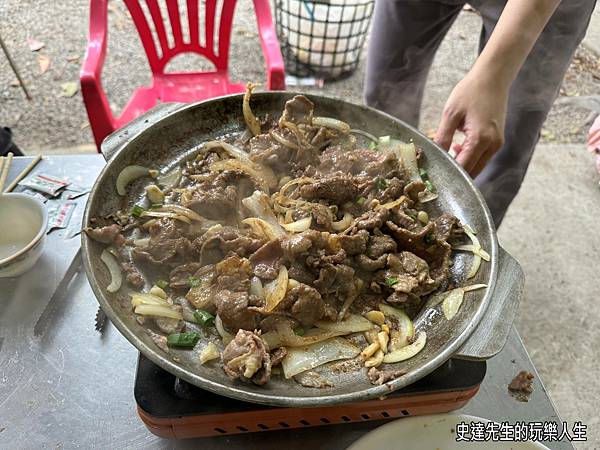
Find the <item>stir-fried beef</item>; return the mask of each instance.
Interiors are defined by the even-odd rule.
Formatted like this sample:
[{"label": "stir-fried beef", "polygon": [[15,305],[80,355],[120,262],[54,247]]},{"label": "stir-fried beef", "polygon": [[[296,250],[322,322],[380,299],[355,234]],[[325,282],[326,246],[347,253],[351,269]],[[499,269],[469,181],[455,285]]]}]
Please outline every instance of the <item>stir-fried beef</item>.
[{"label": "stir-fried beef", "polygon": [[249,331],[239,330],[234,338],[225,348],[222,354],[222,360],[225,372],[231,377],[235,379],[239,379],[246,382],[250,381],[258,385],[263,385],[269,380],[271,373],[271,359],[260,336],[253,332]]},{"label": "stir-fried beef", "polygon": [[[378,309],[383,301],[414,316],[422,305],[424,296],[448,285],[453,251],[448,241],[464,233],[458,219],[449,214],[425,214],[422,202],[432,198],[419,174],[399,160],[392,143],[375,149],[365,148],[363,137],[331,118],[314,119],[314,104],[302,95],[287,101],[280,119],[263,122],[260,135],[235,139],[232,148],[213,142],[200,148],[196,156],[185,163],[179,181],[167,190],[161,212],[136,217],[124,210],[102,220],[113,224],[84,230],[92,240],[119,248],[121,264],[129,284],[141,290],[146,283],[159,285],[156,276],[170,280],[166,292],[173,301],[157,307],[157,316],[137,316],[138,322],[149,329],[150,336],[159,347],[169,351],[164,334],[178,333],[196,319],[197,311],[216,315],[225,329],[236,335],[221,354],[224,370],[230,377],[261,385],[269,380],[272,368],[284,359],[288,350],[275,344],[285,340],[278,325],[285,321],[312,333],[323,332],[312,328],[318,321],[336,321],[351,314],[363,314]],[[373,384],[383,384],[403,375],[404,371],[369,368],[368,377]],[[293,377],[303,386],[322,387],[331,385],[316,372],[306,372]],[[128,227],[137,228],[145,239],[132,243]],[[181,312],[183,320],[173,319],[168,311],[160,317],[162,307]],[[143,277],[137,266],[151,269],[151,274]],[[392,330],[399,325],[385,317]],[[263,342],[260,333],[269,333]]]},{"label": "stir-fried beef", "polygon": [[92,239],[98,242],[105,244],[109,244],[122,245],[125,241],[125,239],[121,233],[123,229],[117,223],[98,228],[84,228],[84,232]]},{"label": "stir-fried beef", "polygon": [[282,263],[283,251],[280,240],[273,240],[263,245],[254,253],[250,256],[249,261],[253,268],[253,273],[260,278],[270,280],[276,278]]},{"label": "stir-fried beef", "polygon": [[278,310],[287,312],[304,326],[309,327],[322,318],[325,314],[326,308],[321,296],[317,290],[305,284],[301,284],[287,291],[286,296],[278,306]]},{"label": "stir-fried beef", "polygon": [[303,185],[300,189],[300,195],[305,198],[311,200],[327,200],[337,204],[341,204],[356,199],[358,194],[358,188],[353,177],[344,174],[340,172],[325,176],[315,183]]},{"label": "stir-fried beef", "polygon": [[263,245],[264,241],[242,234],[240,230],[236,228],[228,226],[223,226],[207,232],[200,237],[194,240],[192,244],[200,256],[199,260],[201,264],[212,264],[221,260],[232,251],[240,256],[249,256],[258,250]]}]

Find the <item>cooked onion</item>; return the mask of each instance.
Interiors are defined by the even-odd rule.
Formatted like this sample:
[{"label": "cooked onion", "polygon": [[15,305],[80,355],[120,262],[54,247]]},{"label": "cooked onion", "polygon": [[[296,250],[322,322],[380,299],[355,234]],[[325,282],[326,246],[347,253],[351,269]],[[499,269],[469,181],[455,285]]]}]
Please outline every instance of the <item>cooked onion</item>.
[{"label": "cooked onion", "polygon": [[268,196],[260,191],[255,191],[252,195],[243,199],[242,203],[251,213],[254,216],[261,219],[271,225],[273,231],[278,237],[282,237],[286,236],[286,233],[279,223],[270,205]]},{"label": "cooked onion", "polygon": [[166,300],[168,297],[166,293],[163,289],[156,285],[153,285],[150,290],[149,293],[150,294]]},{"label": "cooked onion", "polygon": [[467,279],[473,278],[477,273],[479,269],[482,258],[489,262],[490,256],[486,251],[482,249],[480,242],[476,235],[476,232],[467,224],[463,224],[463,228],[465,232],[472,242],[473,262],[470,270],[467,275]]},{"label": "cooked onion", "polygon": [[264,290],[266,303],[265,305],[266,311],[272,311],[283,299],[287,291],[288,279],[288,272],[286,267],[282,265],[279,271],[279,273],[275,280],[273,280],[265,285]]},{"label": "cooked onion", "polygon": [[267,346],[269,350],[272,350],[281,346],[281,339],[279,335],[276,331],[269,331],[269,332],[261,334],[261,337]]},{"label": "cooked onion", "polygon": [[255,86],[252,82],[248,82],[246,86],[246,90],[243,99],[243,115],[248,128],[254,136],[259,135],[261,132],[260,124],[258,120],[254,115],[252,111],[249,103],[252,92]]},{"label": "cooked onion", "polygon": [[473,291],[487,287],[487,284],[477,284],[468,286],[457,288],[447,292],[443,299],[442,306],[442,311],[448,321],[454,318],[463,302],[465,292]]},{"label": "cooked onion", "polygon": [[329,331],[337,331],[349,334],[357,332],[363,332],[374,328],[373,322],[359,315],[349,314],[345,320],[333,322],[334,321],[327,321],[323,320],[316,322],[315,327]]},{"label": "cooked onion", "polygon": [[158,184],[162,186],[164,190],[169,190],[174,188],[180,181],[182,174],[179,166],[163,175],[158,175],[157,180]]},{"label": "cooked onion", "polygon": [[350,333],[343,331],[328,331],[326,330],[321,332],[317,330],[315,334],[307,332],[304,336],[299,336],[294,333],[289,322],[280,322],[275,327],[280,339],[280,344],[289,347],[301,347],[323,341],[330,338],[348,334]]},{"label": "cooked onion", "polygon": [[308,230],[310,228],[312,221],[312,217],[311,216],[304,218],[294,222],[283,224],[282,225],[286,230],[291,232],[298,233]]},{"label": "cooked onion", "polygon": [[234,338],[234,335],[233,335],[225,330],[223,326],[222,321],[219,315],[218,314],[215,318],[215,326],[217,330],[217,331],[223,340],[224,345],[228,345]]},{"label": "cooked onion", "polygon": [[135,165],[130,165],[121,170],[121,171],[117,177],[116,184],[116,188],[118,195],[125,196],[127,192],[126,189],[127,185],[134,180],[143,177],[151,175],[150,170],[146,167]]},{"label": "cooked onion", "polygon": [[299,151],[303,151],[307,149],[306,148],[299,144],[295,142],[293,142],[285,138],[278,133],[274,131],[272,131],[268,133],[272,138],[280,144],[286,147],[292,148]]},{"label": "cooked onion", "polygon": [[340,221],[332,222],[331,226],[333,230],[337,231],[341,231],[345,230],[350,227],[353,223],[354,219],[353,215],[347,212],[345,212],[343,217]]},{"label": "cooked onion", "polygon": [[122,276],[121,269],[119,265],[117,260],[109,250],[104,249],[100,257],[101,261],[105,264],[110,274],[111,280],[109,284],[106,289],[109,293],[113,293],[118,291],[122,284]]},{"label": "cooked onion", "polygon": [[399,349],[394,350],[388,353],[384,356],[383,363],[395,363],[409,359],[413,357],[421,351],[424,347],[426,343],[426,335],[425,331],[420,331],[417,335],[415,341],[411,344],[406,346]]},{"label": "cooked onion", "polygon": [[217,347],[213,342],[209,342],[202,350],[200,353],[200,364],[203,364],[209,361],[220,357],[220,353]]},{"label": "cooked onion", "polygon": [[288,379],[295,375],[332,361],[355,358],[360,353],[360,349],[345,339],[341,338],[333,338],[328,340],[309,345],[302,348],[288,348],[287,353],[282,362],[282,367],[285,378]]},{"label": "cooked onion", "polygon": [[206,220],[196,212],[186,207],[180,205],[174,204],[166,204],[159,208],[153,209],[153,211],[164,212],[172,212],[182,216],[188,217],[189,219],[202,222]]},{"label": "cooked onion", "polygon": [[265,180],[270,188],[274,188],[277,186],[278,182],[277,178],[273,172],[269,167],[261,165],[252,161],[247,153],[243,150],[228,143],[221,141],[210,141],[203,144],[202,149],[222,148],[232,157],[245,163],[259,173],[261,178]]},{"label": "cooked onion", "polygon": [[134,307],[141,305],[159,305],[168,306],[170,305],[167,300],[156,295],[151,293],[146,293],[137,292],[129,294],[131,298],[131,305]]},{"label": "cooked onion", "polygon": [[[215,163],[211,164],[210,169],[212,171],[239,170],[245,173],[258,184],[261,189],[266,192],[269,192],[269,186],[267,182],[253,166],[245,162],[235,159],[216,161]],[[189,178],[195,179],[196,176],[193,175]]]},{"label": "cooked onion", "polygon": [[421,177],[419,171],[417,160],[416,151],[416,147],[414,143],[404,143],[398,141],[398,143],[391,146],[397,148],[400,155],[403,166],[412,181],[421,181]]},{"label": "cooked onion", "polygon": [[268,240],[273,240],[281,237],[277,228],[272,225],[264,220],[259,218],[247,218],[243,220],[242,219],[242,223],[248,225],[256,235],[264,237]]},{"label": "cooked onion", "polygon": [[347,123],[337,119],[328,117],[313,117],[312,121],[312,125],[316,127],[322,127],[335,129],[344,133],[349,133],[351,129]]},{"label": "cooked onion", "polygon": [[403,195],[397,199],[393,201],[380,205],[379,205],[375,208],[378,209],[382,208],[390,210],[407,202],[407,197]]},{"label": "cooked onion", "polygon": [[189,218],[183,215],[179,215],[175,213],[169,212],[164,212],[153,210],[149,211],[143,211],[140,215],[140,217],[148,217],[165,218],[169,218],[182,221],[188,224],[192,223]]},{"label": "cooked onion", "polygon": [[262,300],[264,300],[265,296],[264,286],[263,288],[262,282],[259,277],[254,276],[251,280],[250,285],[250,294],[254,295],[261,299]]},{"label": "cooked onion", "polygon": [[146,316],[165,317],[169,318],[183,320],[182,312],[175,310],[168,306],[147,304],[140,304],[134,308],[134,313]]},{"label": "cooked onion", "polygon": [[380,311],[384,313],[385,316],[393,320],[397,325],[391,334],[390,348],[392,351],[404,347],[410,343],[414,337],[415,333],[414,325],[412,321],[404,311],[382,303],[379,306]]},{"label": "cooked onion", "polygon": [[152,204],[160,204],[164,202],[165,195],[164,194],[160,188],[156,185],[154,184],[145,187],[146,195],[147,197]]}]

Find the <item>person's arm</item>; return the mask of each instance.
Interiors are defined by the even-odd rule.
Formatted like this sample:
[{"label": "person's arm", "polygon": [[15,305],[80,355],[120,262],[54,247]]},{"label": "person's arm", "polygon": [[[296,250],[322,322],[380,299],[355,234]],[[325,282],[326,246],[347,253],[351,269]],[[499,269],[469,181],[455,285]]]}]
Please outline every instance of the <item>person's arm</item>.
[{"label": "person's arm", "polygon": [[465,139],[462,145],[455,146],[458,152],[457,161],[474,177],[479,174],[493,155],[504,143],[504,129],[509,88],[540,34],[561,0],[508,0],[495,28],[485,47],[473,66],[464,78],[455,87],[446,103],[436,135],[435,141],[445,149],[449,149],[456,129],[465,132]]}]

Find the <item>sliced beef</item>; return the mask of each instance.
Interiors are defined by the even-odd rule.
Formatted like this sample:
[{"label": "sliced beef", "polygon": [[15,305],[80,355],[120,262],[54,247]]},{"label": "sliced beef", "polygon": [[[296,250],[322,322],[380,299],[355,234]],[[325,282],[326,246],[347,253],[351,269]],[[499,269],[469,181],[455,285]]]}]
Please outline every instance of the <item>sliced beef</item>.
[{"label": "sliced beef", "polygon": [[336,204],[341,205],[349,201],[356,200],[358,193],[358,187],[353,177],[339,172],[320,178],[317,182],[310,184],[306,184],[300,187],[300,195],[304,198],[310,200],[326,200]]},{"label": "sliced beef", "polygon": [[283,251],[280,240],[272,240],[263,245],[254,253],[250,256],[249,261],[252,266],[254,275],[255,275],[262,279],[271,280],[276,278],[282,263]]},{"label": "sliced beef", "polygon": [[424,284],[430,280],[429,273],[429,267],[427,262],[410,252],[405,251],[398,254],[388,254],[387,267],[383,274],[387,284],[391,286],[396,292],[405,293],[410,293],[420,285]]},{"label": "sliced beef", "polygon": [[278,306],[277,310],[287,312],[304,326],[309,327],[322,318],[325,314],[325,304],[320,294],[316,289],[304,284],[300,284],[287,292],[285,297]]},{"label": "sliced beef", "polygon": [[320,270],[318,279],[312,284],[321,294],[334,293],[342,294],[348,292],[354,288],[353,280],[355,271],[352,267],[341,264],[338,265],[328,264],[321,268]]},{"label": "sliced beef", "polygon": [[281,117],[281,121],[293,123],[297,125],[299,124],[312,125],[312,120],[314,108],[314,104],[309,99],[302,95],[298,95],[286,102],[283,113]]},{"label": "sliced beef", "polygon": [[82,230],[92,239],[98,242],[105,244],[114,244],[118,246],[122,245],[125,241],[125,239],[121,233],[122,229],[119,225],[115,224],[110,225],[97,228],[93,228],[87,227]]},{"label": "sliced beef", "polygon": [[302,283],[310,285],[314,282],[317,277],[305,264],[303,261],[298,260],[293,262],[288,270],[288,275],[290,279],[293,279]]},{"label": "sliced beef", "polygon": [[155,265],[161,266],[166,264],[172,267],[181,264],[190,259],[194,252],[190,242],[184,235],[185,231],[182,226],[172,219],[161,219],[151,224],[153,225],[149,228],[150,240],[146,247],[135,247],[132,251],[132,255],[135,260],[149,263]]},{"label": "sliced beef", "polygon": [[408,184],[404,189],[405,195],[415,202],[419,202],[418,194],[426,189],[426,185],[422,181],[418,180],[419,181],[413,181]]},{"label": "sliced beef", "polygon": [[327,231],[331,229],[332,219],[332,215],[328,207],[322,204],[312,204],[310,207],[310,212],[313,218],[313,228],[318,230]]},{"label": "sliced beef", "polygon": [[392,178],[399,174],[399,163],[394,153],[385,150],[377,151],[366,149],[358,149],[350,151],[340,145],[335,145],[328,148],[321,154],[318,171],[323,174],[341,172],[353,175],[365,175],[371,177],[375,177]]},{"label": "sliced beef", "polygon": [[214,301],[217,309],[217,313],[220,317],[224,326],[231,331],[235,331],[240,329],[247,330],[253,330],[258,327],[259,315],[256,311],[249,309],[251,305],[248,292],[233,292],[228,290],[222,289],[217,294]]},{"label": "sliced beef", "polygon": [[531,372],[527,371],[520,371],[513,379],[508,386],[509,392],[519,401],[524,402],[528,402],[530,396],[533,391],[533,384],[534,376]]},{"label": "sliced beef", "polygon": [[358,267],[363,270],[368,272],[372,272],[377,270],[382,269],[386,266],[387,262],[387,255],[385,254],[380,256],[380,257],[376,259],[372,259],[365,255],[358,255],[355,257],[355,261]]},{"label": "sliced beef", "polygon": [[377,385],[381,385],[399,377],[406,374],[406,370],[380,370],[375,367],[371,367],[367,373],[367,375],[372,384]]},{"label": "sliced beef", "polygon": [[220,261],[227,255],[232,252],[243,257],[247,256],[255,252],[264,244],[263,240],[257,239],[243,234],[238,228],[227,226],[223,226],[214,230],[209,231],[200,237],[195,239],[192,244],[200,256],[200,264],[211,264]]},{"label": "sliced beef", "polygon": [[365,230],[359,230],[356,234],[350,235],[339,235],[337,239],[345,253],[349,256],[357,255],[365,253],[367,249],[367,244],[369,237],[369,232]]},{"label": "sliced beef", "polygon": [[372,230],[381,228],[384,223],[389,219],[391,213],[388,209],[384,208],[379,208],[378,210],[372,211],[374,210],[368,211],[358,218],[356,222],[356,228],[360,230],[363,229],[368,230]]},{"label": "sliced beef", "polygon": [[232,291],[248,291],[250,284],[251,266],[248,260],[237,255],[232,255],[216,265],[217,282],[216,284],[219,289],[224,289]]},{"label": "sliced beef", "polygon": [[[375,196],[382,204],[392,201],[397,199],[403,194],[404,190],[405,183],[397,177],[393,177],[391,180],[381,181],[378,182],[377,185],[380,189]],[[384,180],[382,177],[380,180]],[[383,187],[383,190],[380,188]]]},{"label": "sliced beef", "polygon": [[283,359],[284,359],[288,352],[286,347],[279,347],[272,352],[270,356],[271,358],[271,363],[272,367],[279,365]]},{"label": "sliced beef", "polygon": [[291,162],[295,155],[296,150],[284,146],[275,141],[269,134],[262,134],[251,139],[249,145],[249,155],[252,161],[271,167],[276,173],[283,173],[289,170]]},{"label": "sliced beef", "polygon": [[160,330],[168,335],[170,334],[179,333],[183,329],[185,325],[183,320],[161,317],[156,317],[155,322],[157,326]]},{"label": "sliced beef", "polygon": [[174,289],[184,289],[190,287],[189,280],[202,266],[200,263],[190,262],[176,267],[170,272],[169,279],[169,286]]},{"label": "sliced beef", "polygon": [[384,234],[379,235],[372,235],[370,238],[366,248],[366,254],[369,258],[376,259],[383,255],[387,253],[395,253],[397,249],[397,245],[393,238]]},{"label": "sliced beef", "polygon": [[435,227],[434,234],[436,239],[442,241],[446,241],[454,234],[458,234],[462,233],[462,229],[457,218],[451,214],[445,213],[438,217],[433,220]]},{"label": "sliced beef", "polygon": [[224,370],[231,378],[253,383],[259,385],[263,385],[269,380],[271,373],[271,359],[260,336],[251,331],[239,330],[234,338],[225,348],[222,353],[222,361]]},{"label": "sliced beef", "polygon": [[129,284],[133,287],[139,289],[143,287],[145,283],[144,279],[140,271],[136,268],[134,264],[125,262],[120,265],[126,274],[126,279]]},{"label": "sliced beef", "polygon": [[282,248],[284,251],[288,259],[293,260],[297,256],[309,250],[313,246],[313,241],[310,236],[310,232],[303,232],[303,233],[292,235],[291,237],[284,239],[281,243]]}]

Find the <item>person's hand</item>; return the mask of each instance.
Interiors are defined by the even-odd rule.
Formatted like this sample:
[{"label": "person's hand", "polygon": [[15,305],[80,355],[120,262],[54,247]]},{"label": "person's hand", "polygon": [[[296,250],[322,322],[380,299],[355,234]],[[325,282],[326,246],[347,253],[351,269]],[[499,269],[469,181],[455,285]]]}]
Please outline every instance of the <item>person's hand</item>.
[{"label": "person's hand", "polygon": [[508,94],[508,88],[501,87],[501,83],[496,83],[472,70],[454,88],[445,105],[435,139],[438,144],[446,150],[450,148],[456,130],[462,131],[466,136],[462,144],[455,144],[451,147],[457,154],[456,159],[474,179],[480,173],[496,151],[500,149],[504,142],[504,132]]}]

